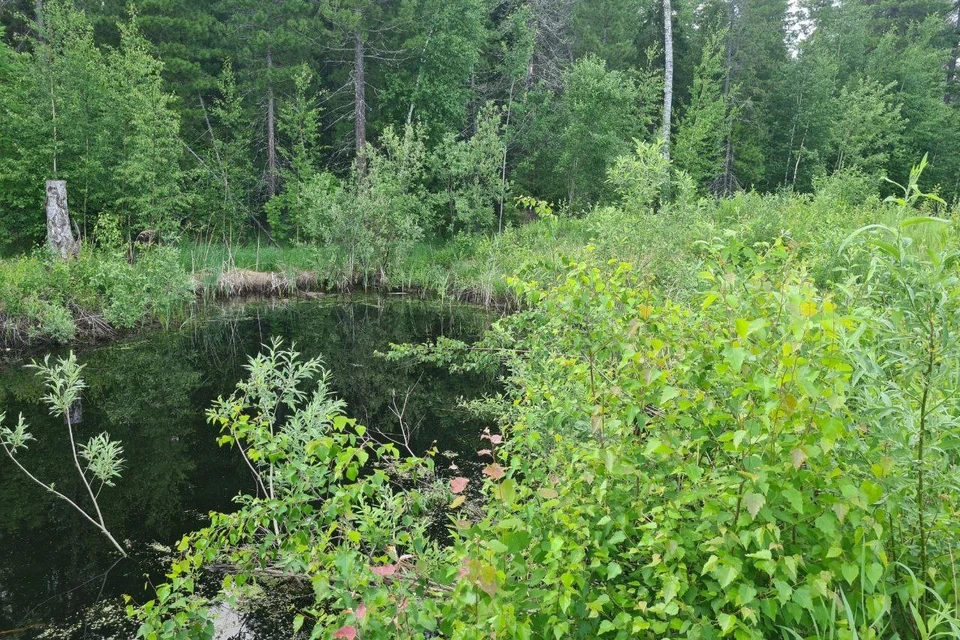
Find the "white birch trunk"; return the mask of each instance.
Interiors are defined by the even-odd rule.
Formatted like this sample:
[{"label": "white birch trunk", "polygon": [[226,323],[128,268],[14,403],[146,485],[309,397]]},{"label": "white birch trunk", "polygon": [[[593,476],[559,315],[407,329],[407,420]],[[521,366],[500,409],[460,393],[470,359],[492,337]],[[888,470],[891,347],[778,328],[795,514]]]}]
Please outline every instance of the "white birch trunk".
[{"label": "white birch trunk", "polygon": [[79,253],[79,241],[73,234],[68,208],[66,180],[47,180],[46,185],[46,199],[45,203],[47,226],[47,241],[51,251],[63,259],[74,257]]},{"label": "white birch trunk", "polygon": [[670,160],[670,155],[672,120],[673,85],[674,67],[672,21],[672,13],[671,0],[663,0],[664,20],[665,50],[664,93],[662,133],[663,143],[662,152],[665,159]]}]

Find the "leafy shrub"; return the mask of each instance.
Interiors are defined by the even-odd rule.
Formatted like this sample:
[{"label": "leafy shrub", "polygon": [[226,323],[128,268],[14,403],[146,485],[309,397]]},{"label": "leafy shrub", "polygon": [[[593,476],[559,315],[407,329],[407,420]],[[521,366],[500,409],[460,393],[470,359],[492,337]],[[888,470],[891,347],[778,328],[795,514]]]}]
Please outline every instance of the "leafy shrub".
[{"label": "leafy shrub", "polygon": [[437,197],[441,207],[441,224],[453,231],[490,231],[497,226],[497,206],[508,197],[509,185],[502,180],[501,170],[506,151],[502,135],[502,116],[494,106],[487,106],[478,115],[477,130],[468,140],[458,141],[452,134],[447,136],[433,153],[431,158],[432,172],[440,187]]},{"label": "leafy shrub", "polygon": [[[393,445],[380,446],[367,439],[365,428],[342,415],[343,403],[333,398],[319,360],[303,360],[298,353],[275,341],[247,365],[249,375],[230,398],[220,398],[208,413],[209,421],[220,430],[219,444],[235,447],[253,472],[261,497],[238,495],[236,513],[212,515],[210,527],[184,537],[178,548],[182,553],[169,574],[170,583],[157,588],[157,599],[129,612],[143,620],[139,635],[149,640],[161,638],[210,638],[214,634],[207,601],[200,593],[200,573],[207,562],[226,561],[237,570],[224,578],[217,599],[235,602],[259,591],[258,584],[268,584],[276,577],[301,576],[311,588],[316,602],[290,620],[296,633],[309,615],[318,623],[313,637],[334,623],[344,609],[352,606],[352,617],[367,620],[372,631],[393,627],[373,612],[394,606],[388,595],[391,584],[401,585],[408,571],[429,571],[442,561],[435,543],[427,540],[420,496],[396,491],[384,469],[372,468],[375,461],[398,463]],[[420,461],[399,464],[409,470],[421,467]],[[421,620],[430,615],[422,610],[412,614]]]},{"label": "leafy shrub", "polygon": [[158,246],[143,249],[136,263],[132,265],[127,262],[123,251],[114,246],[101,250],[84,249],[77,260],[68,262],[52,259],[44,252],[29,256],[0,262],[0,314],[5,315],[7,327],[23,327],[22,335],[12,335],[9,330],[6,339],[37,341],[68,342],[78,335],[76,317],[92,314],[99,316],[110,326],[122,329],[133,328],[150,319],[165,321],[187,305],[192,298],[192,283],[190,277],[179,264],[179,254],[175,248]]},{"label": "leafy shrub", "polygon": [[608,174],[608,181],[621,201],[623,207],[630,211],[638,212],[647,210],[658,202],[670,176],[670,161],[662,155],[660,145],[656,143],[646,143],[634,139],[635,149],[634,155],[618,157]]},{"label": "leafy shrub", "polygon": [[855,169],[845,169],[829,175],[822,175],[814,177],[813,185],[815,201],[825,201],[835,206],[855,206],[868,202],[871,197],[877,197],[879,181],[875,176],[867,175]]},{"label": "leafy shrub", "polygon": [[367,147],[368,166],[364,173],[355,168],[348,181],[341,183],[328,174],[321,174],[306,185],[304,197],[307,209],[307,229],[314,237],[335,248],[337,264],[347,285],[372,275],[386,281],[389,268],[395,265],[398,256],[405,255],[422,235],[429,209],[423,183],[425,172],[425,147],[414,127],[407,127],[402,138],[389,129],[381,137],[382,148]]}]

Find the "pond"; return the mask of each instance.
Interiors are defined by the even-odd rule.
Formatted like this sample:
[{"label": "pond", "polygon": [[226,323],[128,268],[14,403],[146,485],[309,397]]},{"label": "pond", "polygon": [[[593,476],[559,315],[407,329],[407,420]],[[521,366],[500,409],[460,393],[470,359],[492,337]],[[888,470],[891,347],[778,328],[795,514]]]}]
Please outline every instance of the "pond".
[{"label": "pond", "polygon": [[[81,442],[104,430],[123,443],[126,468],[116,487],[105,489],[100,503],[113,534],[132,549],[131,559],[119,562],[108,541],[78,514],[21,475],[0,451],[0,636],[3,640],[42,637],[73,638],[131,637],[130,631],[116,628],[122,593],[141,601],[150,597],[147,582],[161,580],[169,549],[184,533],[204,525],[209,510],[228,511],[237,492],[254,492],[252,477],[236,453],[216,446],[216,429],[205,422],[204,412],[218,395],[228,395],[242,375],[248,358],[275,335],[294,342],[305,357],[323,356],[337,394],[347,402],[347,413],[373,429],[392,431],[398,422],[390,408],[395,396],[399,405],[409,392],[404,421],[419,425],[411,448],[423,452],[435,441],[439,452],[438,469],[450,464],[473,466],[483,424],[458,406],[459,398],[474,398],[495,392],[494,379],[478,376],[453,376],[441,369],[388,362],[374,355],[394,343],[427,341],[442,335],[471,340],[490,323],[490,315],[474,307],[393,297],[328,297],[317,300],[233,305],[202,314],[181,329],[151,332],[101,346],[77,350],[78,358],[85,366],[82,422],[76,427]],[[22,411],[37,439],[21,458],[27,468],[71,498],[83,499],[82,487],[73,468],[62,418],[53,418],[40,400],[42,384],[24,365],[29,359],[8,357],[0,366],[0,412],[6,412],[9,427]]]}]

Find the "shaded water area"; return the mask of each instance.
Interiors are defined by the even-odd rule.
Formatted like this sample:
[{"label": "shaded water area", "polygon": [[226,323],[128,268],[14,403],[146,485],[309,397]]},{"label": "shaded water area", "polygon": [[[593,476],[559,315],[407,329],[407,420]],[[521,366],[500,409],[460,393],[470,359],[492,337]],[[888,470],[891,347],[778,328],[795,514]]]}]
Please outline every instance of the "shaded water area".
[{"label": "shaded water area", "polygon": [[[116,621],[124,593],[141,602],[150,597],[146,582],[160,580],[169,556],[162,548],[172,546],[183,533],[204,525],[209,510],[230,511],[233,495],[254,491],[253,480],[236,452],[216,446],[216,429],[205,422],[204,412],[218,395],[228,395],[243,374],[247,359],[274,335],[293,340],[304,357],[323,356],[337,394],[347,402],[348,413],[374,429],[391,430],[398,423],[390,408],[395,392],[399,402],[410,391],[404,420],[419,425],[411,448],[423,452],[433,441],[462,467],[472,465],[483,424],[456,406],[459,398],[475,398],[495,391],[493,379],[476,376],[452,376],[441,369],[387,362],[373,354],[392,343],[429,341],[441,335],[470,340],[479,335],[492,318],[474,307],[395,298],[331,297],[319,300],[248,304],[209,311],[180,329],[154,332],[76,352],[84,368],[83,416],[77,430],[81,442],[104,430],[123,443],[127,468],[115,488],[105,488],[100,501],[113,534],[132,549],[131,559],[119,562],[108,541],[68,505],[28,481],[0,451],[0,638],[69,637],[77,638],[132,637],[130,630],[96,621],[112,609]],[[0,360],[0,412],[6,412],[8,427],[22,411],[38,440],[20,457],[26,467],[73,499],[83,500],[83,489],[73,467],[63,419],[51,417],[41,401],[42,385],[33,372],[23,368],[26,358]],[[447,465],[441,453],[437,468]]]}]

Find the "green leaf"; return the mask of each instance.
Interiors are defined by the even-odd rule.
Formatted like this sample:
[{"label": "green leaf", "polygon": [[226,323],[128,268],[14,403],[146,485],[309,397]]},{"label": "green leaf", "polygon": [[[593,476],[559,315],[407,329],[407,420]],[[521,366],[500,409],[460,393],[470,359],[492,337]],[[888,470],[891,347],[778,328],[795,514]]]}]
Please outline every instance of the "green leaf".
[{"label": "green leaf", "polygon": [[723,357],[735,372],[739,372],[748,354],[746,350],[742,348],[727,347],[723,351]]},{"label": "green leaf", "polygon": [[500,500],[507,504],[513,504],[516,499],[516,483],[512,478],[508,478],[495,487],[495,493]]},{"label": "green leaf", "polygon": [[867,501],[872,504],[877,502],[882,498],[883,492],[882,486],[869,480],[865,480],[861,485],[860,489]]},{"label": "green leaf", "polygon": [[670,400],[679,396],[681,394],[677,388],[671,386],[667,386],[662,391],[659,403],[662,405]]},{"label": "green leaf", "polygon": [[932,223],[937,224],[950,225],[951,221],[946,219],[929,216],[917,216],[903,220],[900,224],[901,229],[904,229],[921,224]]},{"label": "green leaf", "polygon": [[705,563],[701,572],[701,576],[706,574],[714,570],[718,566],[719,559],[717,555],[711,555]]},{"label": "green leaf", "polygon": [[884,571],[883,566],[877,562],[873,562],[865,567],[864,572],[865,577],[869,582],[871,587],[872,587],[878,584],[882,578]]},{"label": "green leaf", "polygon": [[845,563],[840,566],[841,573],[846,581],[851,585],[853,584],[859,574],[859,568],[857,565],[850,563]]},{"label": "green leaf", "polygon": [[735,568],[729,565],[723,565],[714,572],[715,577],[717,578],[721,588],[727,588],[739,575],[739,571]]},{"label": "green leaf", "polygon": [[717,621],[720,627],[721,633],[723,636],[728,635],[732,632],[736,625],[736,618],[729,614],[721,612],[717,616]]},{"label": "green leaf", "polygon": [[611,561],[607,566],[607,579],[610,580],[616,577],[622,573],[622,568],[617,562]]},{"label": "green leaf", "polygon": [[792,597],[793,601],[808,611],[812,611],[814,606],[810,586],[804,585],[794,590]]},{"label": "green leaf", "polygon": [[788,486],[781,491],[781,495],[789,502],[794,511],[795,511],[799,514],[803,514],[803,495],[799,490],[792,486]]},{"label": "green leaf", "polygon": [[743,499],[744,505],[752,518],[756,518],[756,517],[760,510],[765,505],[766,501],[764,496],[760,494],[750,492],[750,493],[745,494]]}]

